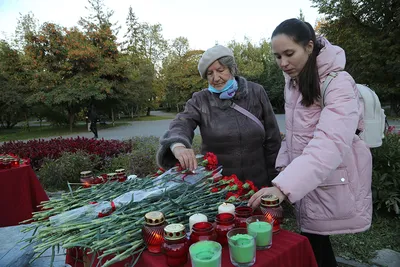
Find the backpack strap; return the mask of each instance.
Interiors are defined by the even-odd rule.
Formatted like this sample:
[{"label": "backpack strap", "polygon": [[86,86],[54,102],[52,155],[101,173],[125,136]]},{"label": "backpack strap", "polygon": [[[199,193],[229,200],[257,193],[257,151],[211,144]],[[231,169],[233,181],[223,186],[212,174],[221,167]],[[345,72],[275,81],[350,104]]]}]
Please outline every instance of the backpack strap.
[{"label": "backpack strap", "polygon": [[332,80],[338,75],[338,72],[331,72],[327,77],[324,82],[321,89],[320,103],[322,108],[325,106],[324,101],[325,97],[325,93],[327,88]]},{"label": "backpack strap", "polygon": [[232,101],[231,108],[232,108],[244,115],[251,119],[252,120],[264,131],[265,131],[264,127],[259,119],[247,110],[238,105],[233,102]]}]

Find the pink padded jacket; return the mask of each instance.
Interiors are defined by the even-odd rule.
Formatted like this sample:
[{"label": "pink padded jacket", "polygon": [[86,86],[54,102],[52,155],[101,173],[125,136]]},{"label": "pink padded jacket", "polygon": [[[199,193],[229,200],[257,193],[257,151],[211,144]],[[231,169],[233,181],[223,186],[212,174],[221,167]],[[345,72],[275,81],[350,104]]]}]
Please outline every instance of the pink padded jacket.
[{"label": "pink padded jacket", "polygon": [[305,107],[300,104],[302,97],[297,86],[290,78],[286,77],[285,95],[286,137],[282,144],[275,167],[287,167],[271,182],[282,191],[295,206],[298,223],[301,231],[311,233],[326,235],[361,232],[366,230],[371,226],[372,208],[371,184],[372,170],[372,159],[370,151],[366,144],[355,133],[357,128],[362,130],[362,108],[358,100],[358,92],[354,80],[347,72],[343,71],[346,62],[344,50],[331,44],[325,39],[321,39],[325,46],[317,57],[317,64],[320,77],[321,87],[328,74],[333,71],[340,71],[337,77],[332,80],[325,93],[325,106],[322,110],[318,102],[309,107]]}]

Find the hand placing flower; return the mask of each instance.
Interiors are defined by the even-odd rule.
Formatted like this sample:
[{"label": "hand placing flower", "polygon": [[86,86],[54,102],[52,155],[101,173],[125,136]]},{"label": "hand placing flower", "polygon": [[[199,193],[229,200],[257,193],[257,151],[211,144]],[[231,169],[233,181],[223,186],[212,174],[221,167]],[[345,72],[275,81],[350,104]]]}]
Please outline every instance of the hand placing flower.
[{"label": "hand placing flower", "polygon": [[258,207],[260,205],[261,201],[261,197],[265,195],[274,195],[279,198],[280,203],[284,201],[286,199],[286,195],[284,195],[280,189],[276,187],[265,187],[267,188],[262,188],[251,197],[248,203],[248,206],[250,206],[254,209]]}]

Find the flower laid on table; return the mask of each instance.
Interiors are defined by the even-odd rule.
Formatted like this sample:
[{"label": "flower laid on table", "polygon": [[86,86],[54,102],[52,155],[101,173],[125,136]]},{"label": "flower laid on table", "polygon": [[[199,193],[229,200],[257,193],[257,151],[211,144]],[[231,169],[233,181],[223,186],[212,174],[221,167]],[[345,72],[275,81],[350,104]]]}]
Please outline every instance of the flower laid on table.
[{"label": "flower laid on table", "polygon": [[254,193],[258,191],[257,187],[256,187],[252,181],[246,180],[245,183],[239,180],[237,176],[235,174],[228,176],[224,176],[217,181],[213,180],[212,182],[216,185],[210,190],[212,193],[216,193],[222,191],[226,192],[225,198],[227,202],[235,202],[239,201],[248,200]]},{"label": "flower laid on table", "polygon": [[[215,170],[216,172],[220,171],[218,169],[218,160],[215,154],[210,152],[207,152],[205,156],[196,156],[196,157],[198,160],[198,166],[202,166],[206,168],[206,170],[211,171]],[[193,173],[192,171],[183,169],[183,168],[179,162],[177,162],[175,166],[178,172],[181,172],[185,174],[189,174]]]},{"label": "flower laid on table", "polygon": [[203,161],[200,162],[199,165],[206,167],[207,170],[213,170],[217,168],[218,164],[218,160],[215,154],[210,152],[207,152],[205,156],[203,157]]}]

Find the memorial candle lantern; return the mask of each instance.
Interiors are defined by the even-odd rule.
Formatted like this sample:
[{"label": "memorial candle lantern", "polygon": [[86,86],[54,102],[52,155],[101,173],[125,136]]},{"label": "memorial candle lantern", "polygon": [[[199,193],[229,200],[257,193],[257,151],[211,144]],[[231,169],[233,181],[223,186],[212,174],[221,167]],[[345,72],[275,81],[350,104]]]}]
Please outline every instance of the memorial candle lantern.
[{"label": "memorial candle lantern", "polygon": [[169,224],[164,229],[164,242],[162,246],[162,250],[166,256],[167,262],[168,267],[178,267],[182,266],[186,264],[188,260],[189,245],[189,241],[187,238],[184,225],[180,224]]},{"label": "memorial candle lantern", "polygon": [[0,169],[5,169],[5,166],[4,157],[1,156],[0,159]]},{"label": "memorial candle lantern", "polygon": [[92,172],[90,171],[82,171],[80,174],[80,180],[83,185],[83,187],[90,187],[94,180],[93,175],[92,177]]},{"label": "memorial candle lantern", "polygon": [[20,162],[18,158],[13,158],[10,160],[11,168],[16,168],[20,166]]},{"label": "memorial candle lantern", "polygon": [[6,157],[6,158],[3,159],[3,163],[4,169],[10,169],[11,167],[11,158]]},{"label": "memorial candle lantern", "polygon": [[107,175],[107,179],[110,181],[114,181],[118,180],[118,178],[117,173],[108,173]]},{"label": "memorial candle lantern", "polygon": [[261,210],[266,219],[270,222],[273,220],[273,230],[274,234],[279,232],[281,228],[280,226],[283,221],[284,216],[283,212],[283,208],[280,206],[279,202],[279,198],[273,195],[263,195],[261,199]]},{"label": "memorial candle lantern", "polygon": [[121,182],[126,181],[127,179],[127,178],[126,174],[125,169],[117,169],[116,171],[115,169],[115,173],[117,174],[118,181]]},{"label": "memorial candle lantern", "polygon": [[144,242],[147,247],[149,252],[157,254],[161,252],[161,247],[164,241],[164,228],[166,225],[165,218],[163,213],[158,211],[154,211],[145,214],[145,224],[142,229],[142,234]]}]

